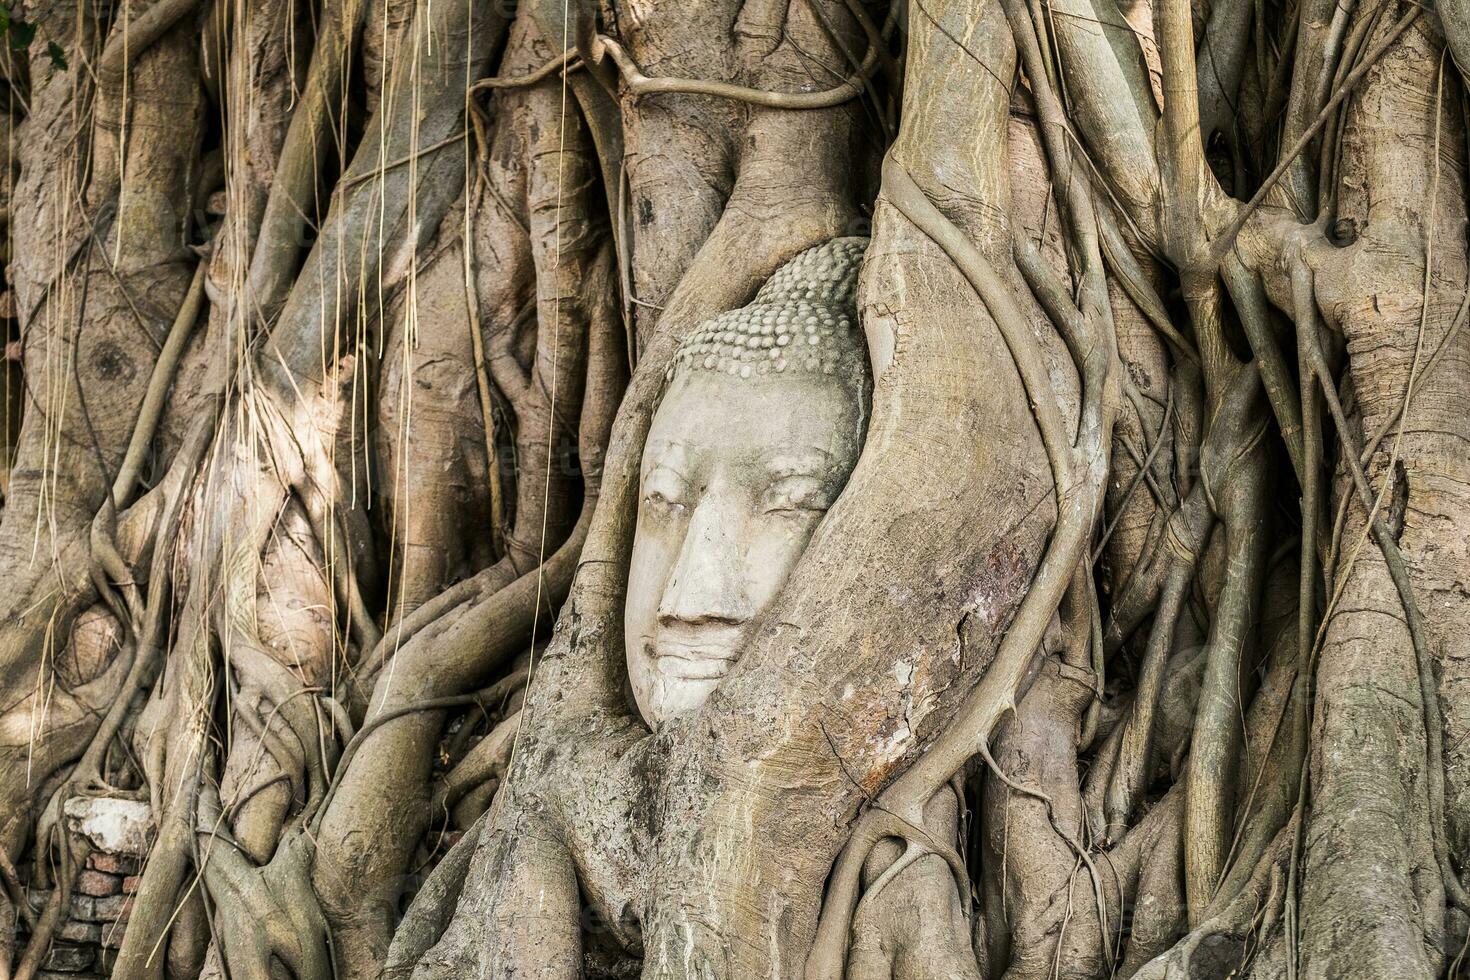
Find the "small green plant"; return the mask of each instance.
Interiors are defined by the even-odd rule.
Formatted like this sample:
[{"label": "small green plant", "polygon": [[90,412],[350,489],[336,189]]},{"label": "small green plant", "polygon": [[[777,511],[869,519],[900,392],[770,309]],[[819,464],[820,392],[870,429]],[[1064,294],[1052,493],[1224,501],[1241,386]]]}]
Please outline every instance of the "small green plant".
[{"label": "small green plant", "polygon": [[[10,4],[0,0],[0,33],[3,33],[10,50],[19,52],[28,49],[36,37],[37,27],[35,23],[15,15]],[[46,45],[47,54],[54,68],[65,71],[69,66],[63,48],[54,41],[48,41]]]}]

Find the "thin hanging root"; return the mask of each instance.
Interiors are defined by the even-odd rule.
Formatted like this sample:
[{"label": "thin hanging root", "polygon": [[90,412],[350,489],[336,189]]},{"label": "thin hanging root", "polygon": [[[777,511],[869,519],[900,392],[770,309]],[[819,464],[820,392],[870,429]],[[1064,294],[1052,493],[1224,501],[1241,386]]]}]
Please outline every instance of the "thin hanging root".
[{"label": "thin hanging root", "polygon": [[[1040,255],[1028,236],[1021,235],[1016,261],[1033,292],[1055,324],[1083,381],[1083,404],[1108,411],[1104,425],[1111,439],[1113,393],[1103,389],[1116,386],[1120,364],[1100,238],[1101,218],[1083,161],[1087,154],[1073,152],[1074,139],[1063,107],[1052,85],[1036,26],[1025,7],[1014,0],[1002,5],[1032,88],[1042,142],[1052,177],[1053,192],[1061,205],[1072,253],[1080,258],[1075,304],[1072,293]],[[1153,489],[1146,465],[1139,463]],[[1086,410],[1078,439],[1086,427]],[[1089,712],[1089,729],[1097,715]]]},{"label": "thin hanging root", "polygon": [[[489,492],[491,546],[495,555],[505,554],[505,523],[503,493],[497,447],[495,416],[483,338],[478,295],[476,291],[476,260],[474,244],[474,218],[477,208],[468,203],[464,212],[462,246],[464,265],[464,280],[470,337],[486,455],[486,474]],[[474,169],[473,182],[477,192],[483,191],[488,185],[481,166]],[[466,194],[467,203],[482,200],[482,193]],[[487,151],[482,140],[479,148],[482,155]]]},{"label": "thin hanging root", "polygon": [[1094,677],[1094,695],[1084,715],[1078,736],[1077,751],[1082,752],[1090,748],[1097,736],[1106,694],[1106,654],[1103,641],[1101,612],[1096,581],[1091,574],[1092,564],[1088,563],[1085,567],[1079,565],[1079,574],[1086,575],[1088,610],[1088,639],[1090,664]]},{"label": "thin hanging root", "polygon": [[[1163,954],[1143,966],[1134,976],[1134,980],[1172,980],[1177,977],[1193,977],[1190,964],[1197,950],[1216,936],[1239,936],[1250,930],[1263,908],[1279,894],[1279,881],[1290,845],[1290,834],[1295,827],[1284,827],[1261,856],[1237,895],[1227,905],[1196,926]],[[1289,902],[1285,910],[1289,919],[1291,908]],[[1292,824],[1299,825],[1301,820],[1295,817]]]},{"label": "thin hanging root", "polygon": [[573,46],[527,74],[511,77],[491,77],[479,80],[467,89],[467,97],[471,97],[480,92],[490,90],[500,90],[530,86],[546,79],[563,70],[565,76],[584,66],[577,50]]},{"label": "thin hanging root", "polygon": [[[1378,26],[1387,5],[1376,5],[1368,16],[1360,17],[1341,46],[1341,51],[1334,63],[1324,59],[1319,89],[1314,97],[1313,106],[1325,105],[1328,92],[1341,85],[1346,73],[1356,66],[1364,42]],[[1340,180],[1341,147],[1346,119],[1346,113],[1338,115],[1331,137],[1323,138],[1318,169],[1319,179],[1317,215],[1335,213]],[[1350,13],[1356,10],[1357,3],[1343,5]]]},{"label": "thin hanging root", "polygon": [[[487,733],[492,730],[502,721],[520,711],[524,704],[524,697],[531,675],[528,666],[517,666],[493,684],[481,691],[482,704],[478,706],[480,717],[488,724]],[[462,760],[467,751],[466,747],[479,730],[478,724],[472,719],[467,719],[457,732],[450,736],[446,748],[449,759]],[[524,664],[530,662],[528,650]],[[449,778],[452,773],[445,773],[445,780]]]},{"label": "thin hanging root", "polygon": [[[1314,302],[1298,305],[1298,331],[1307,334],[1308,369],[1316,376],[1343,446],[1343,453],[1370,531],[1378,545],[1405,612],[1405,619],[1415,654],[1420,683],[1421,705],[1426,738],[1426,775],[1431,813],[1431,833],[1435,854],[1448,897],[1461,910],[1470,914],[1470,894],[1461,883],[1450,859],[1444,828],[1445,789],[1444,785],[1442,715],[1426,627],[1414,593],[1403,557],[1382,516],[1382,505],[1392,481],[1386,482],[1383,490],[1375,494],[1366,477],[1356,440],[1339,398],[1317,336],[1318,324]],[[1411,378],[1400,417],[1406,416],[1413,385]],[[1299,265],[1294,277],[1307,279],[1311,271]],[[1312,296],[1309,278],[1303,295]]]},{"label": "thin hanging root", "polygon": [[389,709],[373,717],[354,734],[344,748],[327,789],[307,811],[305,822],[310,826],[313,838],[318,832],[321,821],[328,809],[328,805],[347,772],[353,758],[371,733],[383,725],[400,718],[419,713],[476,705],[482,708],[493,700],[484,691],[465,695],[455,695],[429,699]]},{"label": "thin hanging root", "polygon": [[334,100],[341,100],[353,45],[367,4],[362,0],[330,0],[322,6],[322,21],[304,89],[292,114],[258,229],[243,292],[252,314],[272,316],[291,290],[308,217],[316,209],[314,198],[326,155],[336,143],[331,134],[342,109]]},{"label": "thin hanging root", "polygon": [[[1158,433],[1142,464],[1136,468],[1133,478],[1114,509],[1114,517],[1105,527],[1091,553],[1091,562],[1096,563],[1102,556],[1103,552],[1122,519],[1135,494],[1147,475],[1151,472],[1158,454],[1165,441],[1172,420],[1174,404],[1174,390],[1171,384],[1166,397],[1165,410]],[[1141,429],[1143,417],[1141,411],[1138,415]]]},{"label": "thin hanging root", "polygon": [[[977,248],[934,206],[891,152],[883,164],[883,196],[948,255],[986,304],[1011,353],[1036,418],[1056,482],[1058,521],[1034,578],[989,668],[942,733],[919,759],[880,795],[877,802],[859,816],[832,872],[815,939],[807,960],[807,975],[814,980],[837,980],[841,977],[862,868],[872,847],[886,836],[913,840],[910,828],[920,824],[923,806],[969,759],[985,751],[996,724],[1006,711],[1012,710],[1033,659],[1080,561],[1084,559],[1105,484],[1107,438],[1111,429],[1111,413],[1103,387],[1093,375],[1098,361],[1087,361],[1088,399],[1079,429],[1078,448],[1074,450],[1049,385],[1036,340],[1009,289]],[[1110,372],[1113,364],[1104,361],[1100,370]]]},{"label": "thin hanging root", "polygon": [[[891,142],[896,136],[896,124],[874,85],[871,76],[863,74],[862,61],[847,44],[827,13],[814,0],[804,0],[805,9],[819,25],[827,40],[842,56],[855,73],[854,78],[861,80],[871,108],[880,128],[884,142]],[[870,39],[868,54],[878,57],[886,76],[893,81],[897,81],[896,64],[881,33],[864,11],[864,18],[854,17],[863,26],[863,21],[874,29],[870,33],[864,28]],[[852,7],[861,11],[860,5],[853,0],[849,0]]]},{"label": "thin hanging root", "polygon": [[360,683],[370,688],[375,676],[394,655],[420,632],[445,617],[455,609],[487,598],[515,581],[518,576],[509,558],[503,558],[497,563],[446,589],[393,623],[377,644],[362,657],[357,665]]},{"label": "thin hanging root", "polygon": [[[221,640],[228,645],[234,625],[252,621],[241,609],[253,600],[258,571],[255,562],[273,525],[280,502],[270,499],[232,529],[238,536],[219,548],[203,547],[211,559],[205,580],[193,582],[176,622],[182,623],[181,634],[172,647],[170,668],[150,708],[161,712],[160,727],[151,744],[155,763],[145,769],[159,826],[117,960],[116,975],[143,978],[163,976],[162,954],[180,907],[179,901],[199,885],[197,877],[190,883],[190,865],[198,866],[194,832],[199,793],[215,779],[215,760],[211,736],[213,708],[218,702],[226,677],[214,650],[215,623]],[[227,465],[207,467],[196,488],[210,504],[228,491]]]},{"label": "thin hanging root", "polygon": [[[1183,545],[1170,537],[1166,522],[1165,533],[1157,535],[1148,551],[1130,571],[1126,582],[1114,597],[1104,629],[1105,652],[1110,655],[1121,650],[1125,642],[1154,610],[1171,560],[1171,549],[1183,554]],[[1190,507],[1208,509],[1208,504],[1197,483],[1179,509]]]},{"label": "thin hanging root", "polygon": [[[902,851],[864,891],[854,910],[853,916],[855,920],[859,919],[872,903],[876,901],[885,888],[895,880],[898,875],[921,859],[936,852],[905,837]],[[952,863],[949,872],[955,876],[956,881],[965,881],[965,886],[958,891],[961,896],[969,895],[968,875],[962,867],[957,871]],[[969,903],[965,902],[962,906],[966,920],[970,917]]]},{"label": "thin hanging root", "polygon": [[[868,39],[871,50],[876,52],[886,76],[896,85],[902,85],[902,71],[898,60],[888,50],[886,39],[889,28],[900,4],[895,2],[889,5],[889,23],[880,28],[865,8],[860,0],[844,0],[845,5]],[[815,12],[816,6],[812,3],[811,7]]]},{"label": "thin hanging root", "polygon": [[28,929],[34,934],[36,928],[37,918],[29,903],[17,870],[4,848],[0,848],[0,873],[7,896],[20,917],[24,920]]},{"label": "thin hanging root", "polygon": [[1235,218],[1222,234],[1211,243],[1210,264],[1216,266],[1233,247],[1238,234],[1272,189],[1286,173],[1294,159],[1301,153],[1331,117],[1334,110],[1355,88],[1381,56],[1417,18],[1424,8],[1412,4],[1407,12],[1390,29],[1386,37],[1364,56],[1362,62],[1345,78],[1334,94],[1294,145],[1280,157],[1276,167],[1261,184],[1255,194],[1239,211]]},{"label": "thin hanging root", "polygon": [[[1224,872],[1235,808],[1235,783],[1244,733],[1239,716],[1243,679],[1250,677],[1243,664],[1245,640],[1259,602],[1260,584],[1267,558],[1263,531],[1265,500],[1263,472],[1265,456],[1257,449],[1268,420],[1262,411],[1259,427],[1232,442],[1233,457],[1217,479],[1201,478],[1215,485],[1227,542],[1224,580],[1214,620],[1211,624],[1185,779],[1185,877],[1191,924],[1196,924],[1208,908]],[[1220,417],[1231,415],[1244,422],[1257,416],[1227,394]]]},{"label": "thin hanging root", "polygon": [[1176,557],[1172,561],[1149,635],[1132,706],[1125,721],[1118,758],[1111,773],[1105,798],[1105,838],[1112,843],[1120,840],[1147,786],[1153,752],[1153,738],[1156,712],[1176,627],[1193,570],[1193,563]]},{"label": "thin hanging root", "polygon": [[286,833],[269,864],[256,869],[227,831],[216,788],[207,784],[200,788],[194,832],[198,862],[209,894],[227,897],[236,910],[247,913],[231,920],[233,926],[218,934],[221,958],[232,976],[267,980],[276,973],[270,966],[273,958],[286,965],[298,980],[329,980],[334,975],[329,932],[319,904],[311,889],[309,870],[312,850],[310,839],[298,830]]},{"label": "thin hanging root", "polygon": [[173,382],[175,372],[200,313],[203,302],[207,263],[201,260],[196,267],[194,276],[157,359],[123,461],[112,487],[112,505],[119,511],[128,506],[163,411],[165,399]]},{"label": "thin hanging root", "polygon": [[[166,617],[170,609],[170,571],[173,554],[167,543],[172,540],[181,519],[188,485],[181,482],[166,499],[155,537],[150,568],[148,598],[132,629],[135,638],[133,658],[124,681],[68,779],[56,790],[38,822],[37,842],[51,841],[59,831],[62,805],[77,789],[92,790],[104,786],[102,767],[106,753],[128,716],[136,699],[152,686],[163,663],[166,641]],[[211,419],[199,419],[174,464],[183,472],[192,472],[207,448],[212,429]]]},{"label": "thin hanging root", "polygon": [[[896,875],[895,866],[902,863],[906,866],[918,858],[930,854],[936,854],[945,860],[954,878],[959,895],[963,897],[971,894],[968,874],[962,858],[954,847],[933,837],[921,825],[893,812],[879,809],[875,806],[864,813],[875,815],[865,820],[868,845],[863,854],[864,863],[870,851],[881,841],[891,838],[904,841],[904,851],[862,894],[861,901],[872,900]],[[854,916],[860,902],[855,888],[846,898],[851,901],[850,919]],[[809,957],[808,974],[812,974],[813,964]]]},{"label": "thin hanging root", "polygon": [[[1174,503],[1151,471],[1150,458],[1139,451],[1127,433],[1119,435],[1118,441],[1138,472],[1142,473],[1144,478],[1143,482],[1148,488],[1157,508],[1165,510],[1171,509]],[[1125,391],[1133,386],[1125,385]]]},{"label": "thin hanging root", "polygon": [[520,725],[520,714],[518,710],[501,721],[454,766],[434,789],[431,799],[431,810],[436,814],[444,812],[474,788],[493,778],[502,777],[507,770],[514,741]]},{"label": "thin hanging root", "polygon": [[1264,288],[1258,276],[1243,265],[1235,255],[1225,257],[1221,264],[1222,278],[1233,301],[1257,364],[1268,399],[1278,421],[1278,426],[1299,482],[1305,482],[1303,455],[1301,408],[1295,385],[1287,368],[1285,359],[1270,328],[1268,303]]},{"label": "thin hanging root", "polygon": [[434,868],[408,908],[397,930],[382,971],[381,980],[408,980],[420,958],[444,932],[457,907],[458,900],[487,821],[483,816],[449,850]]},{"label": "thin hanging root", "polygon": [[98,596],[123,626],[125,636],[131,634],[142,617],[142,601],[138,584],[117,548],[115,541],[116,528],[115,511],[109,499],[104,501],[89,529],[89,574]]},{"label": "thin hanging root", "polygon": [[340,196],[345,195],[349,189],[366,182],[381,179],[387,172],[410,164],[443,148],[465,140],[469,134],[468,130],[460,130],[434,142],[418,147],[411,152],[379,164],[371,171],[343,177],[335,186],[333,193]]},{"label": "thin hanging root", "polygon": [[1111,208],[1096,207],[1102,253],[1109,267],[1118,277],[1118,283],[1155,329],[1186,359],[1197,365],[1201,363],[1199,354],[1192,343],[1177,330],[1171,320],[1161,297],[1146,277],[1138,261],[1124,239]]},{"label": "thin hanging root", "polygon": [[351,632],[356,635],[360,650],[367,651],[376,648],[383,638],[363,597],[359,573],[353,566],[353,555],[349,547],[344,512],[338,494],[321,490],[324,480],[336,484],[338,480],[335,470],[322,466],[317,480],[309,478],[300,481],[296,489],[304,501],[313,532],[325,556],[337,602],[347,611],[347,619]]},{"label": "thin hanging root", "polygon": [[772,109],[803,110],[830,108],[842,104],[862,93],[878,63],[876,49],[870,46],[856,74],[837,86],[823,91],[804,93],[770,92],[729,83],[702,79],[652,78],[645,75],[617,41],[604,35],[597,35],[592,46],[593,63],[601,64],[605,55],[610,57],[621,73],[627,90],[635,97],[662,94],[684,94],[707,95]]}]

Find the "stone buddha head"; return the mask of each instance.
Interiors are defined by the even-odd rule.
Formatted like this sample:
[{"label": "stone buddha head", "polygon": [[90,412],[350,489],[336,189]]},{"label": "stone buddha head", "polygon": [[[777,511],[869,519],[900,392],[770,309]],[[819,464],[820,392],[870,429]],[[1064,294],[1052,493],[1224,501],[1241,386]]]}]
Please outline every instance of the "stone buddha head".
[{"label": "stone buddha head", "polygon": [[856,282],[867,238],[839,238],[802,253],[778,270],[748,305],[701,324],[682,344],[669,367],[641,461],[639,506],[624,619],[627,664],[632,692],[643,718],[652,726],[699,707],[729,671],[790,576],[821,519],[846,484],[862,449],[871,394],[871,370],[855,307]]}]

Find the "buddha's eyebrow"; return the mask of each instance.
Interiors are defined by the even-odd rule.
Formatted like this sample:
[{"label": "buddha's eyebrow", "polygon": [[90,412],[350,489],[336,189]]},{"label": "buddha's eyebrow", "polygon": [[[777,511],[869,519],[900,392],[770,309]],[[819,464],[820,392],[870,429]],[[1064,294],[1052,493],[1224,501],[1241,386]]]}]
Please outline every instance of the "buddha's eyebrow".
[{"label": "buddha's eyebrow", "polygon": [[650,440],[645,446],[644,461],[652,465],[660,465],[675,468],[684,464],[688,455],[687,449],[682,441],[664,438],[656,441]]},{"label": "buddha's eyebrow", "polygon": [[667,471],[686,483],[692,482],[682,468],[684,454],[680,448],[673,444],[665,443],[657,446],[649,461],[648,471],[640,476],[640,484],[644,480],[661,470]]},{"label": "buddha's eyebrow", "polygon": [[834,455],[821,447],[813,446],[803,450],[793,451],[789,449],[782,449],[767,456],[765,462],[772,474],[778,477],[805,475],[829,469],[835,461]]}]

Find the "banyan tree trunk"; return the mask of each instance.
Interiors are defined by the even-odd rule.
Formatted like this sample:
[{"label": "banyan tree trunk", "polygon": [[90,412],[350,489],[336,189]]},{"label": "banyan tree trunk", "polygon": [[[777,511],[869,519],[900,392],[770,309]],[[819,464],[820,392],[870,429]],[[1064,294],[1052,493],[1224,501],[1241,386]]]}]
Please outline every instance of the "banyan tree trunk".
[{"label": "banyan tree trunk", "polygon": [[[1458,977],[1470,932],[1470,667],[1470,415],[1465,4],[1362,0],[725,0],[490,3],[486,0],[24,0],[0,6],[0,219],[5,223],[0,478],[0,976],[32,980],[76,937],[73,897],[93,846],[66,809],[81,797],[146,802],[151,848],[109,967],[115,977],[1001,978]],[[639,711],[624,625],[634,558],[657,414],[693,348],[762,304],[822,302],[812,263],[834,278],[864,353],[861,453],[708,699],[663,721]],[[736,421],[712,398],[692,422],[717,436]],[[744,524],[713,530],[744,561]]]}]

